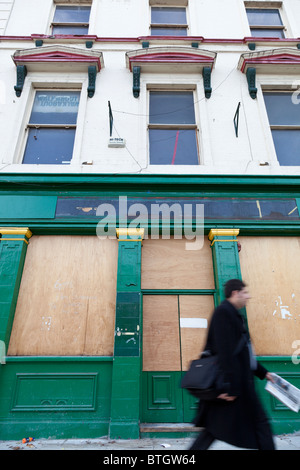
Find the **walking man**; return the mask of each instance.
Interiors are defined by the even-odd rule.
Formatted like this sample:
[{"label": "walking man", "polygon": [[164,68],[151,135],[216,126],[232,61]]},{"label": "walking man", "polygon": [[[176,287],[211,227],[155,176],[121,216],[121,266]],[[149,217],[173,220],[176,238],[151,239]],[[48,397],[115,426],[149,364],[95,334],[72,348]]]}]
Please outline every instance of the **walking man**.
[{"label": "walking man", "polygon": [[[216,400],[208,401],[201,400],[195,421],[195,425],[205,428],[194,442],[190,450],[206,450],[215,439],[223,441],[238,447],[265,450],[275,450],[271,429],[267,418],[257,396],[254,385],[254,375],[262,379],[273,380],[271,374],[260,364],[256,360],[252,353],[250,339],[244,324],[243,317],[239,312],[246,304],[250,297],[246,284],[239,279],[232,279],[225,284],[225,300],[215,310],[211,320],[205,349],[211,350],[213,354],[217,354],[221,370],[224,374],[224,389]],[[246,341],[239,352],[235,353],[243,335]]]}]

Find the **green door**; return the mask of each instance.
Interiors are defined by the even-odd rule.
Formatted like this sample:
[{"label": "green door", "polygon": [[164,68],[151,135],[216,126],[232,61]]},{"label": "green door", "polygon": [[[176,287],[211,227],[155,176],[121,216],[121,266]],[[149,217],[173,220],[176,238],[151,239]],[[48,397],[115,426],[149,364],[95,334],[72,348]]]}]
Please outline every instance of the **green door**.
[{"label": "green door", "polygon": [[214,298],[213,293],[199,292],[193,295],[177,293],[172,293],[160,295],[144,295],[143,300],[143,360],[142,383],[142,405],[141,422],[148,423],[175,423],[192,422],[197,408],[197,400],[180,387],[181,377],[187,369],[191,360],[198,357],[205,344],[207,333],[208,322],[214,307]]}]

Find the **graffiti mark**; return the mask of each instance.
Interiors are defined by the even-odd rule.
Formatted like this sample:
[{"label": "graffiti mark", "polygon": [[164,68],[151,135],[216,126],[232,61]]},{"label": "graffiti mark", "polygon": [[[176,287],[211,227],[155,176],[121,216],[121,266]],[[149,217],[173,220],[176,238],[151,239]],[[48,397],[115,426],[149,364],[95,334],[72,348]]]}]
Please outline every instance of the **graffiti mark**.
[{"label": "graffiti mark", "polygon": [[[278,300],[275,301],[275,305],[276,307],[274,311],[273,312],[273,316],[276,316],[283,319],[288,319],[288,320],[293,318],[293,314],[290,311],[290,307],[287,305],[283,305],[282,299],[281,296],[278,296]],[[295,297],[295,294],[292,294],[292,298],[294,301]]]}]

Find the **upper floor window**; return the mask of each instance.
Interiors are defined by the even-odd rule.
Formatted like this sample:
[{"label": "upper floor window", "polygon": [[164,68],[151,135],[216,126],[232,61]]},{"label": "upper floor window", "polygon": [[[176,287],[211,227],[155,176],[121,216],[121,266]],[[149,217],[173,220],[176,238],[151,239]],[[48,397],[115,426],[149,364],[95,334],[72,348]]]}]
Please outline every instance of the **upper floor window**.
[{"label": "upper floor window", "polygon": [[31,114],[27,128],[27,141],[22,164],[69,164],[72,158],[75,137],[77,117],[80,97],[80,91],[73,91],[65,90],[61,91],[37,90],[35,96],[32,109]]},{"label": "upper floor window", "polygon": [[153,6],[151,8],[151,36],[186,36],[188,27],[187,22],[186,9],[185,7]]},{"label": "upper floor window", "polygon": [[268,92],[264,91],[264,99],[268,116],[274,144],[278,160],[281,166],[300,166],[300,105],[296,103],[292,92]]},{"label": "upper floor window", "polygon": [[88,34],[89,25],[89,21],[91,6],[71,5],[73,6],[65,5],[57,5],[56,8],[52,25],[52,34],[79,35],[84,35]]},{"label": "upper floor window", "polygon": [[194,102],[194,95],[193,91],[170,91],[166,90],[160,91],[150,91],[149,133],[150,159],[150,164],[159,165],[195,165],[199,164],[198,149],[198,134],[195,115]]},{"label": "upper floor window", "polygon": [[279,10],[280,9],[274,8],[246,8],[246,11],[251,32],[251,36],[256,37],[269,37],[284,38],[284,27]]}]

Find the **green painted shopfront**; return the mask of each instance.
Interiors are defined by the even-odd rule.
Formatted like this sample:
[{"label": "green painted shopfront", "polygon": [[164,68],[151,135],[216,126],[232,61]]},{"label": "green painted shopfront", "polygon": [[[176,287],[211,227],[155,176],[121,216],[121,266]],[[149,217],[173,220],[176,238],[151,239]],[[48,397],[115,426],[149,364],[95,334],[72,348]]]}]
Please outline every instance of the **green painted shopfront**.
[{"label": "green painted shopfront", "polygon": [[[242,278],[250,288],[251,300],[243,312],[259,359],[269,370],[275,372],[299,387],[300,311],[300,177],[248,176],[142,175],[2,174],[0,182],[0,318],[1,361],[0,368],[0,439],[17,439],[29,434],[37,438],[108,437],[116,439],[134,439],[144,436],[156,436],[161,431],[170,436],[188,435],[193,432],[192,422],[197,406],[196,400],[180,388],[180,380],[190,361],[198,356],[203,348],[212,311],[223,300],[223,284],[230,278]],[[265,383],[258,381],[258,392],[270,417],[275,434],[300,430],[300,418],[264,390]],[[185,236],[187,226],[192,234],[200,223],[194,211],[197,204],[203,208],[202,235],[199,246]],[[120,210],[120,201],[126,205],[126,224]],[[160,207],[155,217],[149,216],[152,205]],[[183,210],[188,204],[192,209],[188,217],[182,217]],[[110,208],[113,217],[107,219]]]}]

